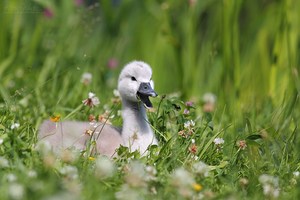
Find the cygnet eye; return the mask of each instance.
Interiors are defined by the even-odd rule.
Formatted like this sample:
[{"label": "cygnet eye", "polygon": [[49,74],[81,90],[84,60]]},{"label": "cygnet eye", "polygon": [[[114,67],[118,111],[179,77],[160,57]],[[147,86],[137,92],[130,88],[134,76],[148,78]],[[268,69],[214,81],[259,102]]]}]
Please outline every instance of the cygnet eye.
[{"label": "cygnet eye", "polygon": [[135,77],[133,75],[131,78],[132,81],[137,81]]}]

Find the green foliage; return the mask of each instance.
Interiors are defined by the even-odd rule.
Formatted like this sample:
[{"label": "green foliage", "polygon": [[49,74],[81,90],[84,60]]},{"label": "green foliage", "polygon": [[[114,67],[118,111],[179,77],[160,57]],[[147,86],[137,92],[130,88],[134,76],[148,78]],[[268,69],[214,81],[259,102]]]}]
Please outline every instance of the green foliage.
[{"label": "green foliage", "polygon": [[[300,118],[299,99],[300,86],[299,73],[299,17],[300,2],[295,0],[260,1],[224,0],[157,1],[119,0],[80,1],[12,0],[1,0],[0,5],[0,187],[1,199],[44,199],[51,198],[66,199],[70,198],[81,199],[225,199],[229,198],[244,199],[299,199],[300,144],[298,123]],[[118,126],[123,123],[119,114],[120,100],[112,92],[116,87],[118,75],[123,65],[134,59],[147,61],[152,67],[156,89],[161,96],[153,100],[155,109],[148,112],[149,120],[160,144],[149,148],[149,155],[143,156],[122,146],[118,151],[118,157],[110,161],[90,151],[67,150],[55,156],[46,147],[37,145],[37,132],[41,121],[55,115],[61,115],[61,119],[87,120],[91,115],[102,118]],[[81,103],[91,90],[100,98],[101,106],[90,110]],[[89,84],[80,79],[85,72],[93,74]],[[210,91],[217,96],[208,93],[208,99],[203,95]]]}]

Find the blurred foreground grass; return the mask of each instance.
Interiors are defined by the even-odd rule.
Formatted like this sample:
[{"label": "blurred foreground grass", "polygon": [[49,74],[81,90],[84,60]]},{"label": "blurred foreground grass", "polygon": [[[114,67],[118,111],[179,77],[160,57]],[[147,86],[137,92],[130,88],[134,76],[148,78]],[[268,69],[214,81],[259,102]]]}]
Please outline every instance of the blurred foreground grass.
[{"label": "blurred foreground grass", "polygon": [[[299,74],[300,2],[295,0],[241,1],[237,0],[143,1],[87,1],[5,0],[0,2],[0,166],[1,193],[4,199],[83,198],[118,199],[164,199],[168,198],[183,199],[215,198],[258,199],[299,199],[299,114],[299,93],[300,89]],[[114,106],[111,100],[119,72],[124,64],[134,59],[147,61],[152,67],[156,90],[161,94],[172,94],[163,99],[154,100],[157,112],[148,114],[160,140],[160,147],[151,149],[151,156],[144,159],[121,148],[122,156],[113,163],[101,157],[89,158],[77,152],[64,152],[57,161],[51,154],[45,154],[36,151],[36,134],[39,123],[52,115],[61,114],[62,120],[66,118],[87,120],[89,114],[98,115],[115,108],[112,122],[118,126],[122,123],[117,111],[120,105]],[[91,90],[100,98],[102,106],[92,110],[81,107],[81,102]],[[218,100],[211,105],[202,96],[208,92],[215,94]],[[83,84],[80,77],[87,72],[92,74],[91,84]],[[224,145],[215,145],[214,138],[224,138]],[[191,135],[184,135],[189,131],[188,122],[194,122]],[[191,107],[182,103],[189,100],[194,101]],[[208,99],[215,99],[212,94]]]}]

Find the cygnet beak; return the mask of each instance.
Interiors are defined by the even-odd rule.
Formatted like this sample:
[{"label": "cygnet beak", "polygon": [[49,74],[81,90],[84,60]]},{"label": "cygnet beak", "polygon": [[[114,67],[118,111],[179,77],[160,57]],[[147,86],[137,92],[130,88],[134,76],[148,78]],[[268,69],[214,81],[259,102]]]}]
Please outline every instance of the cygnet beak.
[{"label": "cygnet beak", "polygon": [[146,106],[150,108],[153,107],[151,101],[149,100],[149,96],[155,97],[158,96],[156,92],[154,91],[149,82],[142,82],[139,87],[137,94],[138,97]]}]

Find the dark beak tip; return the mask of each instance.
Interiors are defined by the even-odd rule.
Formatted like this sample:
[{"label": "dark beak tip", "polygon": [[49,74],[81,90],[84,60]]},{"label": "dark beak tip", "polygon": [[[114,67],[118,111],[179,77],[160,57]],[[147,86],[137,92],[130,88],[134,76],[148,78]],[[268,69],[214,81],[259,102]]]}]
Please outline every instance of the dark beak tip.
[{"label": "dark beak tip", "polygon": [[151,96],[153,97],[157,97],[158,95],[155,91]]}]

